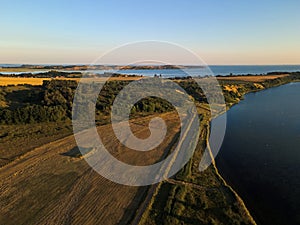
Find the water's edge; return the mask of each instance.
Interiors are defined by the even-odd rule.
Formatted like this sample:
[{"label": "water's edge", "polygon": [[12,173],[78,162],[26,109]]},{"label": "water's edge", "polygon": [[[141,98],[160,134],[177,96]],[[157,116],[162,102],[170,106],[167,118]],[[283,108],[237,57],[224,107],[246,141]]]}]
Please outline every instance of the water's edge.
[{"label": "water's edge", "polygon": [[[240,195],[239,197],[238,190],[236,190],[230,185],[228,183],[220,173],[217,166],[210,147],[209,144],[209,139],[210,129],[211,123],[212,121],[210,121],[207,135],[206,140],[208,150],[209,149],[211,156],[212,161],[212,165],[214,168],[217,175],[222,181],[224,185],[230,189],[246,212],[246,214],[250,220],[253,224],[257,224],[254,218],[255,216],[256,215],[252,216],[250,211],[247,207],[244,201]],[[230,110],[233,106],[237,105],[242,101],[244,100],[244,96],[251,93],[263,91],[278,87],[286,84],[300,82],[300,81],[295,80],[293,81],[292,81],[284,83],[267,88],[250,91],[242,95],[240,100],[238,102],[231,105],[227,108],[225,113]],[[215,118],[211,119],[213,120]]]},{"label": "water's edge", "polygon": [[247,207],[243,200],[239,195],[226,181],[219,172],[219,171],[216,165],[211,149],[209,143],[210,125],[211,122],[209,122],[209,126],[207,130],[206,143],[208,151],[209,149],[211,160],[212,158],[212,165],[214,169],[216,174],[221,181],[222,181],[223,185],[229,189],[234,195],[236,198],[238,202],[242,207],[244,210],[247,217],[248,217],[252,224],[257,225],[257,224]]}]

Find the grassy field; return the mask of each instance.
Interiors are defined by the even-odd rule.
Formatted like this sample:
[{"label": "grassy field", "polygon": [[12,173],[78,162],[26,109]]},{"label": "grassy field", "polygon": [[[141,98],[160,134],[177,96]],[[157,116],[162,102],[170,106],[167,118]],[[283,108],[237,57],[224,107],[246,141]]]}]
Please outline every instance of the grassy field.
[{"label": "grassy field", "polygon": [[[91,169],[83,159],[66,154],[76,148],[76,144],[73,135],[54,141],[48,138],[48,143],[34,149],[18,157],[0,169],[0,205],[1,211],[0,220],[0,224],[113,224],[121,224],[131,220],[134,215],[136,210],[148,188],[131,187],[117,184],[109,181],[99,175]],[[154,151],[147,155],[138,152],[126,151],[122,154],[121,159],[128,163],[133,163],[142,162],[150,164],[159,159],[169,147],[178,131],[177,114],[168,114],[161,115],[166,122],[169,132],[164,142]],[[108,131],[110,129],[109,125],[99,126],[98,132],[102,134],[103,141],[114,156],[118,157],[124,149]],[[144,138],[149,135],[148,125],[149,117],[142,119],[135,119],[131,125],[134,132],[138,132],[139,137]],[[9,151],[19,151],[18,148],[13,148]],[[7,139],[3,142],[7,143]]]},{"label": "grassy field", "polygon": [[245,75],[241,76],[235,76],[219,77],[216,79],[220,80],[235,81],[255,82],[262,82],[268,80],[273,80],[279,78],[281,78],[289,76],[289,74],[283,74],[279,75],[273,75],[255,76],[256,75],[250,76]]},{"label": "grassy field", "polygon": [[[42,85],[44,79],[45,80],[50,80],[53,78],[36,78],[32,77],[28,78],[15,77],[17,78],[11,77],[0,77],[0,86],[15,85],[21,85],[25,84],[34,85]],[[287,74],[283,74],[281,75],[276,75],[256,76],[242,76],[222,77],[218,77],[217,79],[221,81],[235,81],[256,82],[262,82],[267,80],[271,80],[288,76]],[[141,77],[112,77],[108,80],[127,81],[129,81],[141,79]],[[81,79],[79,78],[55,78],[58,79],[63,79],[79,81]],[[103,82],[107,79],[105,78],[97,78],[96,81],[99,82]],[[90,80],[88,78],[84,78],[83,81],[86,79],[86,81]]]},{"label": "grassy field", "polygon": [[43,84],[43,80],[51,80],[51,78],[20,78],[4,77],[0,77],[0,86],[17,85],[29,84],[30,85],[41,85]]},{"label": "grassy field", "polygon": [[49,123],[30,124],[16,125],[2,125],[0,132],[0,167],[1,167],[11,162],[20,157],[29,151],[33,149],[41,146],[48,143],[62,138],[68,136],[72,134],[72,127],[71,122]]},{"label": "grassy field", "polygon": [[[7,77],[0,77],[0,86],[17,85],[29,84],[30,85],[42,85],[44,80],[50,80],[53,78],[25,78],[17,77],[19,78]],[[141,77],[112,77],[108,80],[125,81],[129,81],[141,79]],[[54,79],[63,80],[73,80],[78,81],[81,79],[79,78],[56,78]],[[107,79],[105,78],[92,78],[97,82],[103,82]],[[82,82],[89,81],[91,80],[88,78],[83,78],[82,81],[84,81]]]}]

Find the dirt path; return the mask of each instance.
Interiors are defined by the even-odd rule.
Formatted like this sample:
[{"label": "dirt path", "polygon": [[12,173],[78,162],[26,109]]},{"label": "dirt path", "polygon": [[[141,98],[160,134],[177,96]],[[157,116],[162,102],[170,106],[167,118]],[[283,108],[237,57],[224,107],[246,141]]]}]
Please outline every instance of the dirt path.
[{"label": "dirt path", "polygon": [[[131,224],[133,225],[137,225],[139,224],[141,220],[143,215],[147,209],[152,199],[159,188],[161,183],[159,183],[151,186],[144,201],[143,202],[140,206],[138,210],[136,215]],[[189,112],[192,113],[192,116],[189,122],[185,124],[186,128],[185,130],[186,132],[182,134],[182,139],[176,145],[180,147],[182,145],[187,135],[189,135],[190,127],[193,125],[194,121],[199,119],[195,116],[198,115],[195,113]],[[166,179],[172,167],[178,156],[179,152],[177,151],[174,155],[172,159],[169,164],[164,165],[161,169],[162,170],[164,170],[164,176]]]}]

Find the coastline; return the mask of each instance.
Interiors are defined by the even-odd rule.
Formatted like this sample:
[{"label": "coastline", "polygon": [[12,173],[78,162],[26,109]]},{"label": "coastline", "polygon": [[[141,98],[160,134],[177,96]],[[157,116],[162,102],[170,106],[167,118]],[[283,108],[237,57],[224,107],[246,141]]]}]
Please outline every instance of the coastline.
[{"label": "coastline", "polygon": [[[244,201],[234,188],[228,184],[228,183],[220,173],[217,166],[211,150],[209,142],[210,129],[210,125],[211,121],[210,121],[208,126],[206,140],[207,147],[209,151],[212,162],[212,165],[214,169],[216,174],[223,184],[226,187],[232,192],[235,197],[237,201],[242,207],[245,212],[246,217],[250,220],[252,224],[257,225],[257,224],[246,205]],[[226,113],[231,107],[225,112],[223,113]]]},{"label": "coastline", "polygon": [[[223,182],[225,186],[229,188],[236,197],[239,202],[243,207],[245,211],[247,216],[253,223],[253,224],[257,224],[258,220],[254,214],[252,214],[252,211],[248,209],[247,205],[251,205],[246,203],[248,198],[247,196],[242,197],[238,194],[239,190],[237,189],[242,189],[241,187],[239,188],[233,188],[230,183],[229,179],[225,174],[228,172],[224,171],[223,174],[224,172],[223,176],[221,171],[220,173],[219,170],[214,158],[213,158],[210,146],[208,141],[209,139],[209,133],[208,133],[206,138],[207,146],[210,151],[211,154],[212,164],[216,172],[216,173]],[[247,92],[242,94],[241,97],[238,102],[232,104],[227,108],[225,113],[230,110],[233,106],[237,105],[243,100],[245,95],[249,94],[264,91],[273,88],[292,83],[300,82],[300,80],[293,80],[286,82],[282,83],[269,87],[263,89],[253,90]],[[210,120],[209,125],[210,127],[211,122]],[[208,129],[208,132],[210,132],[210,129]]]}]

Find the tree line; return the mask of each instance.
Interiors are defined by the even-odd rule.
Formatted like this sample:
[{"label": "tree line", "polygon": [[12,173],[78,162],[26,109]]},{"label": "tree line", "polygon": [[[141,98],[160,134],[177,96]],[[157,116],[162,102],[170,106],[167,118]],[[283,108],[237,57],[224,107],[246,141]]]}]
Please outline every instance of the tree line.
[{"label": "tree line", "polygon": [[[20,102],[20,107],[14,108],[0,106],[0,124],[26,124],[44,122],[55,122],[68,120],[72,119],[73,100],[78,83],[76,81],[68,80],[51,80],[49,81],[44,81],[42,86],[36,94],[35,92],[36,98],[33,103],[32,95],[24,96],[23,95],[22,104]],[[103,87],[96,101],[96,113],[102,115],[110,115],[112,104],[118,94],[130,81],[108,81]],[[154,97],[148,97],[137,102],[134,106],[131,111],[132,114],[143,113],[159,113],[174,110],[173,106],[168,102],[162,99]],[[86,93],[95,91],[98,87],[96,84],[84,84],[83,87]],[[0,101],[6,101],[5,93],[0,88]],[[89,107],[90,102],[85,102],[83,107]]]}]

